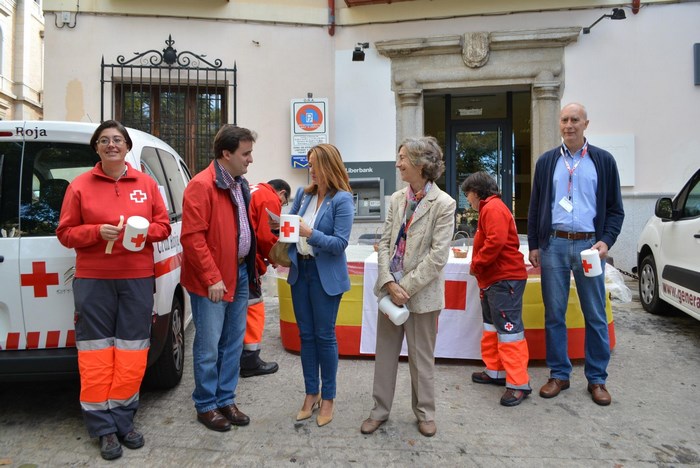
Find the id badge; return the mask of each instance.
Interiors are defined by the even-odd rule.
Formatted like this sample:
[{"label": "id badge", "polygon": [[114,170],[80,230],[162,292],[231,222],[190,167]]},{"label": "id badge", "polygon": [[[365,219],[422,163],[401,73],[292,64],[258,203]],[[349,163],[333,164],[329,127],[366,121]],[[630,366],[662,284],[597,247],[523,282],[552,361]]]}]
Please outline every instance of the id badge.
[{"label": "id badge", "polygon": [[573,206],[570,200],[565,196],[560,200],[559,205],[569,213],[571,213],[573,209]]}]

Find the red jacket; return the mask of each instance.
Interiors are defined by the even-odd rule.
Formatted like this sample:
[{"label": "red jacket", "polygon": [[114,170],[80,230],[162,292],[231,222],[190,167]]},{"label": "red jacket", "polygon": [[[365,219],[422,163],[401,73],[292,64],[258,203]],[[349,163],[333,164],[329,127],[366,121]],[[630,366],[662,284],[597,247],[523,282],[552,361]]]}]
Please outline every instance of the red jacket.
[{"label": "red jacket", "polygon": [[[221,177],[218,166],[215,161],[200,172],[188,183],[183,196],[183,211],[181,241],[183,249],[183,258],[181,276],[181,282],[188,291],[204,297],[208,297],[208,287],[222,280],[227,290],[222,300],[232,302],[236,289],[238,269],[238,249],[239,233],[238,210],[231,197],[230,191]],[[255,277],[254,267],[256,243],[254,234],[251,239],[251,250],[247,257],[248,273],[251,279]],[[244,178],[240,178],[245,203],[249,203],[250,195],[247,182]]]},{"label": "red jacket", "polygon": [[[59,223],[56,233],[61,244],[76,251],[76,278],[105,279],[143,278],[154,276],[154,260],[152,243],[166,239],[171,231],[169,216],[157,184],[153,178],[135,169],[127,163],[127,173],[117,181],[104,174],[100,161],[93,169],[76,177],[68,187],[63,201]],[[101,224],[119,224],[120,215],[124,215],[124,224],[130,216],[139,215],[150,221],[145,246],[140,252],[133,252],[124,248],[122,243],[123,231],[113,245],[112,254],[105,254],[107,243],[99,233]]]},{"label": "red jacket", "polygon": [[507,280],[527,280],[527,274],[523,255],[519,250],[520,243],[514,219],[512,213],[496,194],[480,201],[478,225],[473,244],[471,274],[476,277],[479,287],[483,289],[498,281]]},{"label": "red jacket", "polygon": [[275,189],[270,185],[266,183],[259,183],[251,187],[251,200],[249,208],[249,213],[253,229],[255,233],[257,246],[256,263],[256,267],[260,275],[265,274],[267,267],[266,260],[273,245],[277,242],[278,236],[272,233],[269,223],[269,217],[266,208],[278,216],[281,214],[281,202]]}]

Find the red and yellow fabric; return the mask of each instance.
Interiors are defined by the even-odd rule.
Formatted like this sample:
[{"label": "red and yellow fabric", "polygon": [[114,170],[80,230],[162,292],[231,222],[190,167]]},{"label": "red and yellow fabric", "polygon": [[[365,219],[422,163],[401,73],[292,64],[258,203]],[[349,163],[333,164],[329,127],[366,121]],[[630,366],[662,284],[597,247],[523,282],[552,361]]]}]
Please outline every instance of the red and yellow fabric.
[{"label": "red and yellow fabric", "polygon": [[[481,343],[483,323],[479,298],[479,289],[475,278],[469,274],[469,260],[451,257],[444,271],[446,282],[446,308],[440,313],[435,356],[440,358],[481,359]],[[363,261],[348,261],[352,287],[342,298],[336,324],[336,332],[340,355],[351,356],[374,354],[377,302],[371,286],[376,278],[376,254],[371,254]],[[530,359],[545,360],[544,308],[542,303],[539,271],[530,269],[523,299],[523,320]],[[283,346],[290,351],[300,351],[300,344],[291,299],[290,289],[284,278],[278,278],[281,338]],[[585,325],[573,280],[569,296],[567,317],[569,357],[575,359],[584,358]],[[611,304],[608,297],[606,305],[611,350],[616,342]],[[351,249],[359,246],[349,246],[347,253],[349,259],[354,258]]]}]

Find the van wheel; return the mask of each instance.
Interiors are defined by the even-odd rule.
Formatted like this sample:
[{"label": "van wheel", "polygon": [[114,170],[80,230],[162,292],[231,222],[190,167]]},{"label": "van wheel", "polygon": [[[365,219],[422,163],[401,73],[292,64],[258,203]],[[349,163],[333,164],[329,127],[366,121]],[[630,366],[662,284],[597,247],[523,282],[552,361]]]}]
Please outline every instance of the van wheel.
[{"label": "van wheel", "polygon": [[148,370],[144,379],[144,383],[148,388],[159,389],[169,389],[175,387],[180,381],[183,373],[185,350],[184,311],[180,300],[176,295],[173,299],[171,311],[169,315],[169,331],[161,353],[157,360]]},{"label": "van wheel", "polygon": [[641,262],[638,282],[639,286],[639,293],[640,301],[644,309],[652,314],[663,315],[667,314],[669,310],[668,305],[659,298],[659,285],[658,274],[654,258],[652,254],[648,254]]}]

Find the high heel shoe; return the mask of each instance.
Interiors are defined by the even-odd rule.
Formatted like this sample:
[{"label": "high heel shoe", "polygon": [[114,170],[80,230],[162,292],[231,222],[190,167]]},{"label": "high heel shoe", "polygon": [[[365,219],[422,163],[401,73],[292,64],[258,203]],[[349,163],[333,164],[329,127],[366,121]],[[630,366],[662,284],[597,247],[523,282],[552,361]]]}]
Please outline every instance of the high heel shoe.
[{"label": "high heel shoe", "polygon": [[309,410],[305,410],[302,408],[298,413],[296,417],[296,421],[300,421],[308,419],[312,416],[313,411],[320,408],[321,400],[321,396],[319,393],[315,402],[314,402]]},{"label": "high heel shoe", "polygon": [[[317,425],[320,427],[324,426],[328,424],[332,421],[333,417],[334,405],[334,401],[332,400],[323,400],[326,401],[326,405],[330,404],[331,406],[331,412],[329,416],[324,416],[319,413],[317,417]],[[320,411],[320,406],[319,409]]]}]

